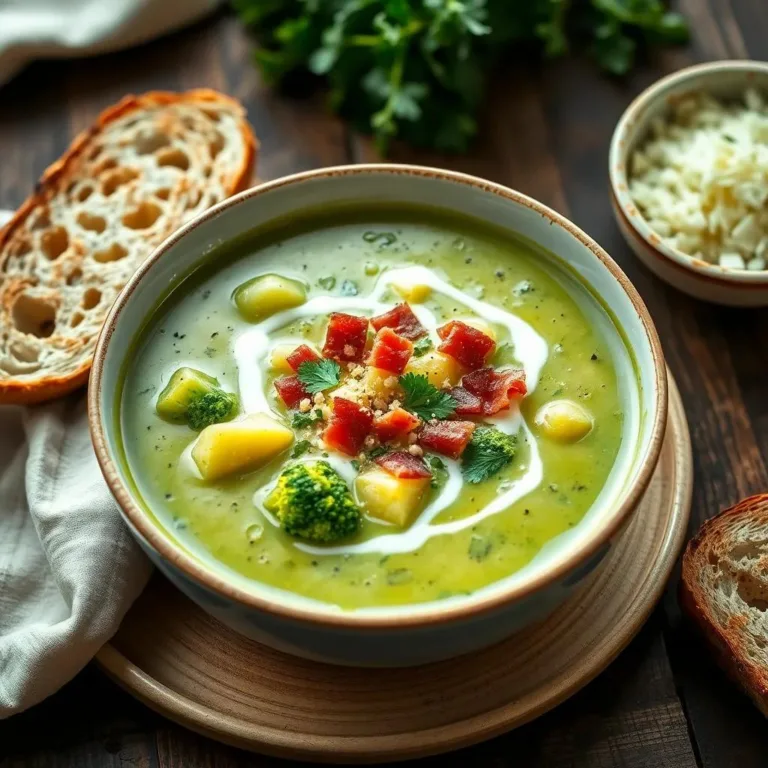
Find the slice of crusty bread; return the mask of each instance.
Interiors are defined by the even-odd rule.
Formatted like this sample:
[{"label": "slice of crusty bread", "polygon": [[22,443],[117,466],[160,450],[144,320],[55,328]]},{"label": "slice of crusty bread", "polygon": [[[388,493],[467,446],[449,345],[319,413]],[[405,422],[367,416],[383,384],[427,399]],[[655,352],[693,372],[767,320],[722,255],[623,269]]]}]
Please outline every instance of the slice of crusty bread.
[{"label": "slice of crusty bread", "polygon": [[102,113],[92,127],[77,137],[64,156],[46,170],[34,191],[0,233],[0,403],[34,403],[60,396],[87,382],[94,345],[108,309],[137,266],[174,230],[203,210],[250,185],[258,144],[240,103],[208,89],[182,93],[153,92],[140,96],[129,96]]},{"label": "slice of crusty bread", "polygon": [[687,548],[683,557],[680,597],[683,609],[698,625],[711,645],[724,669],[740,683],[763,713],[768,717],[768,493],[748,498],[705,523]]}]

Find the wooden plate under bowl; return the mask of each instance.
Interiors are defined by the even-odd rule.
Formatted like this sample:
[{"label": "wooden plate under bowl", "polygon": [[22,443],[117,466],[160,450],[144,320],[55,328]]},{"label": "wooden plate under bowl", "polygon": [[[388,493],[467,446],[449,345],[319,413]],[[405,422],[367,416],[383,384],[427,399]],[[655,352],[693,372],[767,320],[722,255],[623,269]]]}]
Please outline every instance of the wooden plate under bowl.
[{"label": "wooden plate under bowl", "polygon": [[689,433],[679,392],[670,378],[670,411],[666,438],[657,472],[633,522],[588,584],[544,622],[478,654],[408,670],[375,670],[335,667],[284,655],[240,636],[206,614],[158,576],[127,615],[116,637],[98,653],[97,662],[122,686],[156,711],[202,734],[242,748],[291,758],[331,762],[382,762],[444,752],[484,740],[534,719],[570,696],[601,672],[638,632],[660,596],[684,540],[691,501],[692,463]]}]

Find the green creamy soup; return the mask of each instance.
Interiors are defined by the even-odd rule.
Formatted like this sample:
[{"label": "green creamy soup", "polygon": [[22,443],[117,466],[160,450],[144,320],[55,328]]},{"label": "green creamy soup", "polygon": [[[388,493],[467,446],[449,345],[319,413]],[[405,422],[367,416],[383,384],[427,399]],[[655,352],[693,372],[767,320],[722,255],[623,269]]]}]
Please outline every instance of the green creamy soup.
[{"label": "green creamy soup", "polygon": [[[349,609],[420,603],[471,593],[511,575],[531,561],[547,542],[577,525],[601,494],[614,490],[629,456],[628,428],[638,390],[631,357],[609,314],[570,271],[531,245],[473,222],[428,209],[383,208],[315,213],[241,236],[212,254],[203,267],[172,289],[149,321],[128,358],[118,399],[119,421],[125,457],[137,493],[160,527],[200,559],[215,561],[258,583]],[[456,461],[423,443],[421,431],[435,420],[423,418],[415,430],[383,445],[371,436],[353,456],[328,447],[322,437],[335,411],[333,386],[290,410],[278,397],[274,382],[293,373],[279,352],[305,343],[322,353],[332,311],[369,319],[403,302],[404,296],[429,333],[416,340],[406,371],[434,384],[439,397],[466,380],[467,368],[439,370],[434,378],[423,362],[439,358],[437,329],[457,318],[496,343],[484,365],[502,373],[524,367],[529,391],[495,414],[450,415],[449,421],[492,424],[517,442],[513,458],[473,454],[473,470],[490,471],[487,478],[469,483],[466,457]],[[160,418],[160,396],[176,370],[185,367],[204,373],[239,400],[234,425],[254,410],[266,413],[292,443],[254,468],[203,480],[193,458],[195,442],[220,425],[198,432],[179,419]],[[322,460],[339,470],[361,514],[357,532],[331,543],[313,541],[287,533],[265,505],[279,475],[290,465]],[[375,495],[362,500],[358,476],[384,472],[375,460],[393,449],[410,455],[431,473],[409,520],[396,524],[375,516]],[[239,285],[268,274],[306,293],[294,301],[277,292],[277,306],[256,305],[272,316],[246,318],[234,298]],[[365,402],[376,421],[406,400],[397,376],[384,379],[395,395]],[[354,392],[361,369],[341,361],[339,394]],[[227,461],[272,444],[259,437],[261,447],[237,443],[222,454]]]}]

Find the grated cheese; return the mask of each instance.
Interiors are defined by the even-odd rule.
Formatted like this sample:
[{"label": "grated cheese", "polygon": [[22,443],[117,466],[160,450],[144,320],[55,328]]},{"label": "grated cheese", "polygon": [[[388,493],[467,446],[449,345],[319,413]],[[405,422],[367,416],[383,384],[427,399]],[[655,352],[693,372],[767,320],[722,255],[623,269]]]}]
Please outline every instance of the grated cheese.
[{"label": "grated cheese", "polygon": [[768,265],[768,107],[761,93],[751,89],[744,94],[743,102],[724,103],[705,93],[698,93],[685,98],[676,105],[669,119],[657,118],[651,123],[651,137],[631,156],[629,172],[631,196],[650,226],[667,244],[692,257],[730,269],[764,270]]}]

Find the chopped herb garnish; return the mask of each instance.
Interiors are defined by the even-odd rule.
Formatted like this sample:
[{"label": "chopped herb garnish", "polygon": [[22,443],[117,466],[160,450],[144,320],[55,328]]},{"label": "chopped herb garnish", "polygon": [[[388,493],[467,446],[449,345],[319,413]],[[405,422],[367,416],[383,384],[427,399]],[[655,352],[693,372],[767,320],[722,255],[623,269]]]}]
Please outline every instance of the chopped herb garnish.
[{"label": "chopped herb garnish", "polygon": [[332,276],[329,276],[318,279],[318,285],[326,290],[331,290],[335,287],[336,283],[336,278]]},{"label": "chopped herb garnish", "polygon": [[311,448],[311,444],[309,440],[301,440],[296,442],[294,446],[291,454],[291,458],[297,458],[304,454]]},{"label": "chopped herb garnish", "polygon": [[445,463],[438,457],[433,455],[428,458],[428,463],[431,469],[436,470],[445,470]]},{"label": "chopped herb garnish", "polygon": [[494,427],[479,427],[474,433],[462,456],[462,467],[465,480],[470,483],[481,483],[497,473],[511,462],[516,452],[516,437],[502,432]]},{"label": "chopped herb garnish", "polygon": [[433,342],[427,335],[416,342],[413,347],[413,357],[421,357],[433,348]]},{"label": "chopped herb garnish", "polygon": [[299,366],[298,373],[298,377],[301,382],[309,393],[314,394],[333,387],[339,383],[340,377],[340,366],[336,361],[328,359],[324,359],[317,361],[306,361]]},{"label": "chopped herb garnish", "polygon": [[387,453],[388,449],[384,446],[380,446],[373,447],[367,454],[368,459],[373,460]]},{"label": "chopped herb garnish", "polygon": [[391,232],[384,232],[368,231],[364,233],[363,238],[367,243],[379,243],[381,246],[386,247],[391,245],[397,241],[397,236]]},{"label": "chopped herb garnish", "polygon": [[355,459],[356,460],[351,460],[350,463],[353,468],[356,472],[359,472],[360,468],[360,463],[359,461]]},{"label": "chopped herb garnish", "polygon": [[394,586],[408,583],[413,579],[412,572],[407,568],[398,568],[387,573],[387,584]]},{"label": "chopped herb garnish", "polygon": [[432,472],[432,476],[430,484],[433,489],[439,489],[444,485],[447,479],[447,470],[444,462],[439,457],[432,455],[426,460]]},{"label": "chopped herb garnish", "polygon": [[358,288],[357,284],[353,280],[345,279],[342,283],[340,289],[340,296],[356,296],[358,293]]},{"label": "chopped herb garnish", "polygon": [[323,413],[321,409],[316,409],[307,413],[298,412],[293,415],[292,422],[292,426],[297,429],[309,427],[323,419]]},{"label": "chopped herb garnish", "polygon": [[490,553],[493,547],[492,541],[488,537],[475,534],[473,534],[470,540],[468,552],[470,559],[480,562],[484,561]]},{"label": "chopped herb garnish", "polygon": [[425,421],[435,418],[441,419],[450,416],[455,410],[458,404],[455,399],[446,392],[440,391],[429,382],[427,376],[422,374],[407,373],[399,377],[399,382],[404,392],[403,407],[418,416]]}]

